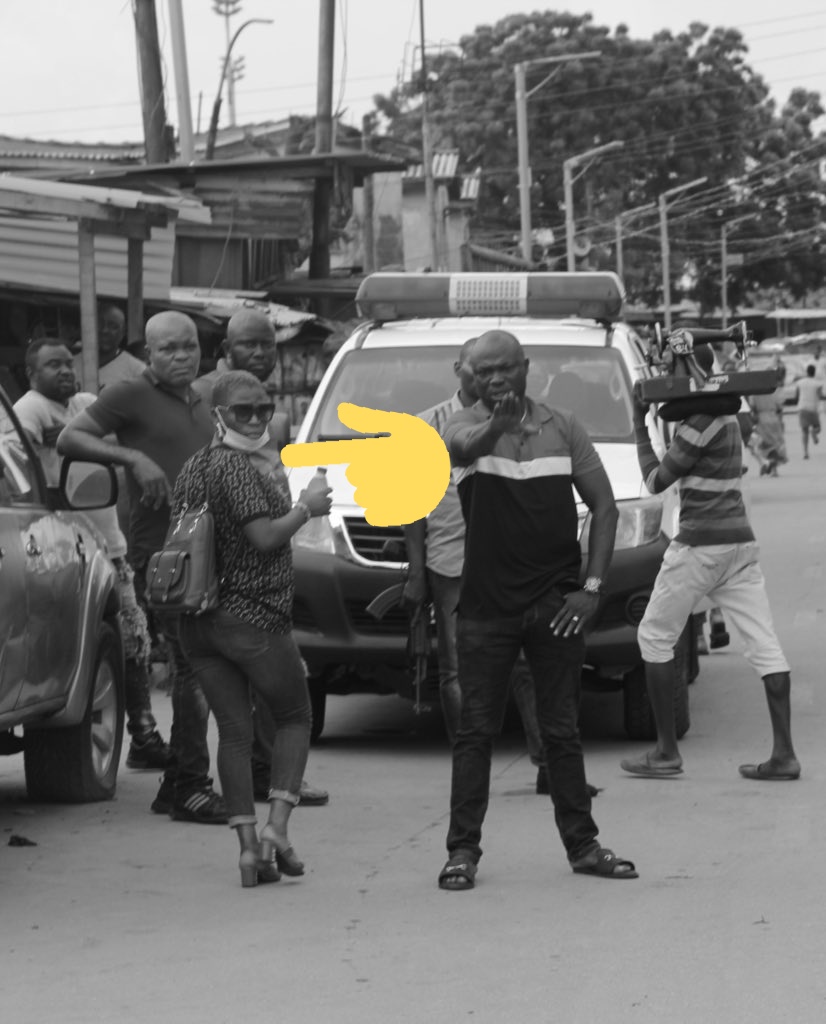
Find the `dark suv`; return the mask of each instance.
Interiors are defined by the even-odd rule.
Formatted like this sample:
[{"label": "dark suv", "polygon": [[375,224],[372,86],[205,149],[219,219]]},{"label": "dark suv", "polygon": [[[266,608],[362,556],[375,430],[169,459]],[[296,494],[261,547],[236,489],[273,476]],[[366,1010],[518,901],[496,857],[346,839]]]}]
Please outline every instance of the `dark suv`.
[{"label": "dark suv", "polygon": [[114,570],[106,552],[105,541],[80,507],[99,508],[112,504],[117,493],[112,471],[79,463],[71,464],[62,493],[47,489],[40,464],[13,413],[7,397],[0,388],[0,754],[23,753],[28,794],[33,800],[81,802],[109,799],[114,795],[124,728],[123,658]]},{"label": "dark suv", "polygon": [[[610,477],[620,514],[613,561],[597,619],[588,635],[584,685],[594,689],[624,690],[625,731],[633,739],[650,738],[654,732],[636,633],[678,513],[676,491],[652,497],[643,486],[633,437],[632,390],[634,381],[650,375],[642,344],[632,329],[620,321],[622,286],[614,274],[375,274],[364,280],[357,297],[363,315],[373,318],[358,328],[337,354],[320,385],[297,436],[297,442],[353,437],[336,416],[339,402],[409,413],[419,412],[449,397],[457,385],[451,369],[463,342],[495,327],[510,331],[520,340],[530,360],[528,394],[537,401],[571,408],[575,390],[564,386],[576,375],[576,407],[572,409],[588,431]],[[394,692],[413,697],[407,650],[407,615],[397,604],[378,620],[367,608],[380,592],[403,580],[406,563],[403,529],[368,525],[342,466],[330,465],[327,474],[334,496],[330,517],[312,521],[293,538],[296,581],[295,626],[297,639],[310,671],[316,735],[322,731],[325,693]],[[678,665],[677,720],[681,736],[689,725],[687,682],[697,672],[690,622],[675,652]],[[296,496],[314,470],[292,469],[289,482]],[[435,671],[430,671],[426,697],[437,702]],[[587,542],[587,508],[580,506],[581,541]],[[654,446],[662,453],[666,439],[652,426]]]}]

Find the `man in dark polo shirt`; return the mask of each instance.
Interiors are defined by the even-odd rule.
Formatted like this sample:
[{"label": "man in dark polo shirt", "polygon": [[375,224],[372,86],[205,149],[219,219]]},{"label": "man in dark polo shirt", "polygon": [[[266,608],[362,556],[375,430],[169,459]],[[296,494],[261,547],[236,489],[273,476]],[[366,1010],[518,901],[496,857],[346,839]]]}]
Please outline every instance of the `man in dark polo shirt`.
[{"label": "man in dark polo shirt", "polygon": [[[169,522],[169,501],[177,476],[185,461],[213,438],[214,426],[208,404],[190,388],[201,360],[196,326],[190,318],[178,312],[164,312],[150,318],[145,327],[148,367],[139,378],[107,385],[95,402],[71,421],[58,438],[58,449],[62,454],[125,466],[130,508],[128,533],[129,559],[134,569],[136,590],[140,600],[144,596],[146,565],[151,554],[163,546]],[[202,823],[225,823],[227,819],[223,801],[213,790],[208,774],[207,705],[179,646],[174,620],[162,622],[174,663],[172,697],[173,711],[169,762],[152,810],[170,814],[174,819]],[[114,434],[116,442],[106,438]]]},{"label": "man in dark polo shirt", "polygon": [[[466,524],[465,559],[458,606],[457,643],[462,709],[453,755],[450,825],[447,838],[448,860],[439,877],[439,887],[449,890],[472,889],[481,852],[481,830],[488,803],[493,739],[501,731],[511,671],[523,648],[534,678],[538,717],[556,822],[573,871],[618,879],[637,878],[634,865],[599,845],[587,787],[578,724],[580,684],[584,652],[583,629],[597,609],[601,587],[613,553],[617,514],[610,482],[586,432],[571,413],[538,405],[526,397],[528,362],[516,337],[504,331],[489,331],[478,338],[470,356],[479,402],[454,414],[444,432]],[[578,584],[582,560],[574,486],[591,512],[587,573],[584,588]]]}]

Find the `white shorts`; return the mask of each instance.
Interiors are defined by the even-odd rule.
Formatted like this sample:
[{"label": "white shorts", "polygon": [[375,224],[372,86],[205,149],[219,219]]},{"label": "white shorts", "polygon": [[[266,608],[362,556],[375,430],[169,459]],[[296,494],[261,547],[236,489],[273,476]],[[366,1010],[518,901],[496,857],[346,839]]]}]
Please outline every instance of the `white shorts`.
[{"label": "white shorts", "polygon": [[790,671],[775,633],[763,575],[758,563],[759,549],[756,542],[719,545],[689,546],[673,540],[665,553],[649,603],[638,631],[638,641],[644,662],[666,663],[674,657],[673,650],[689,616],[702,598],[708,597],[725,612],[743,640],[745,657],[760,676]]}]

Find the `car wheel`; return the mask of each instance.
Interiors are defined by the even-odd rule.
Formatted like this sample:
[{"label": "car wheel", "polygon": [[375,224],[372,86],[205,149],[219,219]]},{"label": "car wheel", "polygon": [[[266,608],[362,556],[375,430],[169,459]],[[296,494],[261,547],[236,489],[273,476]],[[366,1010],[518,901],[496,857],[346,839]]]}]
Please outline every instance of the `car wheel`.
[{"label": "car wheel", "polygon": [[[628,738],[634,740],[656,740],[657,734],[653,714],[648,697],[644,666],[641,662],[623,678],[624,724]],[[674,712],[677,738],[681,739],[688,731],[690,724],[689,697],[688,686],[691,673],[691,645],[696,643],[690,619],[674,649],[675,665]]]},{"label": "car wheel", "polygon": [[103,623],[100,629],[84,718],[78,725],[65,728],[25,730],[24,761],[28,796],[36,800],[81,803],[110,799],[114,796],[123,738],[125,708],[123,663],[119,644],[112,626]]},{"label": "car wheel", "polygon": [[310,697],[312,713],[311,742],[317,741],[323,732],[325,721],[327,695],[325,675],[308,677],[308,686]]}]

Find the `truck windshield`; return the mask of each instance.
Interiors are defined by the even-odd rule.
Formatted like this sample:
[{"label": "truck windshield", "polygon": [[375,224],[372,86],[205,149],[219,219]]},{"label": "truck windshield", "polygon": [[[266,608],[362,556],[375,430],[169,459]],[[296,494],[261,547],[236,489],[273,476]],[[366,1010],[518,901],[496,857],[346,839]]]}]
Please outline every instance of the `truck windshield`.
[{"label": "truck windshield", "polygon": [[[334,378],[328,386],[307,440],[354,437],[353,433],[338,420],[337,409],[340,402],[348,402],[375,409],[417,414],[450,397],[458,386],[452,367],[459,353],[459,345],[455,349],[445,346],[400,347],[350,351],[339,365]],[[525,345],[529,360],[528,393],[533,400],[552,407],[568,409],[576,415],[593,440],[623,442],[632,441],[631,383],[621,357],[615,349],[593,347]]]}]

